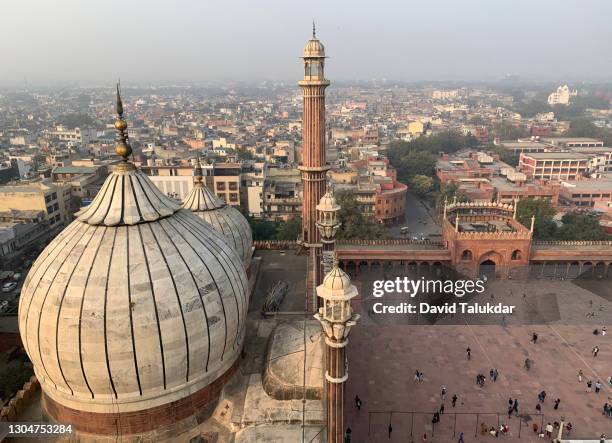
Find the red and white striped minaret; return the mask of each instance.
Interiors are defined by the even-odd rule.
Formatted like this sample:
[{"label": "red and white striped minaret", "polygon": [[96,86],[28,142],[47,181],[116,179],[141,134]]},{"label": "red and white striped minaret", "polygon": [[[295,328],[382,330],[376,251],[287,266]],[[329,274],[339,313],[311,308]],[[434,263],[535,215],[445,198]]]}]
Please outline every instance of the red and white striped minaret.
[{"label": "red and white striped minaret", "polygon": [[326,163],[325,96],[325,89],[330,83],[324,76],[325,50],[323,45],[316,37],[315,28],[313,22],[313,35],[306,45],[303,52],[304,68],[304,77],[298,83],[303,92],[303,113],[302,132],[303,136],[302,157],[302,162],[299,168],[301,172],[303,186],[302,237],[303,246],[308,249],[307,306],[309,310],[314,311],[317,303],[315,289],[322,281],[321,264],[321,245],[319,233],[317,227],[317,218],[316,207],[326,191],[326,173],[329,168]]}]

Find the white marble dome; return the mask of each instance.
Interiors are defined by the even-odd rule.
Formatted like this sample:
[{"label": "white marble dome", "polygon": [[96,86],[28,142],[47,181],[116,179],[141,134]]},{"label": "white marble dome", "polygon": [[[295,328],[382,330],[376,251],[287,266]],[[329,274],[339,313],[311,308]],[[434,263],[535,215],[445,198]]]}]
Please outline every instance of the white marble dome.
[{"label": "white marble dome", "polygon": [[108,413],[143,410],[185,398],[214,382],[231,367],[239,357],[244,339],[248,300],[247,277],[240,257],[214,229],[159,191],[146,175],[127,162],[123,162],[109,176],[92,203],[80,212],[75,220],[49,244],[34,263],[23,285],[19,308],[19,326],[22,340],[45,394],[61,405],[81,411]]},{"label": "white marble dome", "polygon": [[313,38],[309,40],[306,44],[304,48],[303,54],[303,58],[325,58],[325,49],[323,44],[317,38],[313,36]]},{"label": "white marble dome", "polygon": [[355,288],[352,284],[350,278],[336,263],[330,271],[330,272],[326,274],[321,285],[317,289],[319,293],[323,293],[332,299],[345,296],[346,294],[355,290]]},{"label": "white marble dome", "polygon": [[202,177],[198,173],[199,168],[196,167],[195,183],[193,189],[183,202],[182,207],[191,211],[200,218],[210,224],[220,233],[225,236],[226,240],[237,252],[243,262],[245,269],[249,269],[251,263],[253,248],[252,232],[249,224],[245,217],[236,209],[228,205],[220,198],[212,193],[202,182]]}]

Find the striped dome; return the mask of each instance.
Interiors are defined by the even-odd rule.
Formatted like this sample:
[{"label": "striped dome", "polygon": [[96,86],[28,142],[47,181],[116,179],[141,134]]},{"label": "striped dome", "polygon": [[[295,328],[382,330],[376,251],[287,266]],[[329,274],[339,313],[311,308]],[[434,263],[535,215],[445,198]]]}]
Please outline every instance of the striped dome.
[{"label": "striped dome", "polygon": [[182,207],[191,211],[200,218],[210,224],[220,233],[225,236],[227,241],[237,252],[242,259],[245,269],[249,268],[251,263],[253,243],[250,225],[243,215],[236,209],[228,205],[221,199],[212,193],[202,182],[200,177],[196,175],[196,181],[191,192],[184,200]]},{"label": "striped dome", "polygon": [[45,394],[59,404],[78,411],[113,413],[145,410],[180,400],[210,385],[229,369],[239,357],[244,339],[248,298],[246,273],[239,256],[215,230],[159,191],[146,175],[129,163],[123,163],[111,173],[92,203],[80,212],[75,220],[49,244],[34,263],[23,285],[19,308],[19,327],[23,343]]},{"label": "striped dome", "polygon": [[306,44],[304,48],[303,54],[303,58],[325,58],[325,49],[323,44],[315,37],[311,38]]}]

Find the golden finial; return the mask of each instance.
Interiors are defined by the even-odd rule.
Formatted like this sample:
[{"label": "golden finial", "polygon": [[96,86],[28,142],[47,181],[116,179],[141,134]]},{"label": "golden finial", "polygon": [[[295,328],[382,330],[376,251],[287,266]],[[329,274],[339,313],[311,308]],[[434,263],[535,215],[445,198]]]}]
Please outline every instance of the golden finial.
[{"label": "golden finial", "polygon": [[196,160],[196,165],[194,169],[194,178],[196,183],[201,183],[203,178],[202,173],[202,168],[199,155],[198,153]]},{"label": "golden finial", "polygon": [[117,100],[116,105],[116,110],[118,117],[115,123],[115,127],[118,132],[118,141],[115,149],[117,154],[122,157],[124,162],[127,162],[127,158],[131,155],[132,151],[126,132],[128,127],[127,123],[123,117],[123,107],[122,100],[120,94],[120,86],[117,82],[116,89]]}]

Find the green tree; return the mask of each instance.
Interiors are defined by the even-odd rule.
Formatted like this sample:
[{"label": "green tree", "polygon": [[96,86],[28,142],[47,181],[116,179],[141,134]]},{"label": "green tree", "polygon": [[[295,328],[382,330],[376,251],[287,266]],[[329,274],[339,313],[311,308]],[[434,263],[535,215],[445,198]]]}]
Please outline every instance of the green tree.
[{"label": "green tree", "polygon": [[604,230],[600,224],[595,213],[592,212],[588,213],[568,213],[563,216],[561,220],[563,224],[557,231],[556,237],[561,240],[605,240],[609,239],[609,235]]},{"label": "green tree", "polygon": [[353,194],[346,192],[336,194],[337,203],[342,207],[338,212],[338,217],[341,224],[337,234],[337,238],[342,239],[376,239],[387,238],[388,234],[385,228],[372,217],[363,215],[358,202]]},{"label": "green tree", "polygon": [[416,194],[421,197],[426,197],[434,188],[434,182],[433,178],[428,176],[422,175],[416,175],[411,178],[410,184],[410,189]]},{"label": "green tree", "polygon": [[437,211],[441,214],[444,206],[444,202],[452,203],[455,199],[459,202],[463,202],[468,201],[467,197],[458,187],[455,183],[451,182],[444,184],[438,182],[439,184],[437,189],[429,195],[430,201],[434,204]]},{"label": "green tree", "polygon": [[280,240],[297,240],[301,234],[302,224],[302,220],[300,216],[296,216],[291,218],[285,222],[279,222],[277,226],[277,230],[275,235],[275,239]]},{"label": "green tree", "polygon": [[238,149],[237,152],[237,156],[238,160],[243,161],[251,160],[255,160],[255,156],[249,151],[245,149]]},{"label": "green tree", "polygon": [[255,218],[250,216],[248,219],[252,232],[253,238],[255,240],[270,240],[274,239],[278,228],[278,222],[269,221],[269,220]]},{"label": "green tree", "polygon": [[428,137],[420,137],[410,142],[400,141],[395,141],[390,144],[387,150],[387,155],[392,165],[397,169],[399,182],[410,183],[411,179],[416,175],[435,176],[435,165],[440,152],[451,153],[464,149],[476,147],[478,144],[477,140],[471,135],[464,136],[457,132],[450,131],[438,134]]},{"label": "green tree", "polygon": [[564,135],[570,137],[588,137],[602,139],[606,146],[612,146],[612,131],[604,128],[600,128],[594,125],[590,120],[584,119],[575,119],[570,122],[570,127]]},{"label": "green tree", "polygon": [[502,122],[494,126],[493,131],[500,139],[505,140],[514,140],[525,137],[529,136],[529,132],[525,128],[516,126],[506,122]]},{"label": "green tree", "polygon": [[533,117],[537,114],[551,111],[550,106],[546,103],[545,98],[540,100],[536,99],[526,102],[520,102],[514,107],[514,111],[520,114],[524,118],[529,118]]},{"label": "green tree", "polygon": [[519,200],[517,208],[517,220],[526,227],[530,227],[532,217],[535,216],[534,231],[534,236],[539,239],[550,239],[555,238],[556,225],[552,219],[556,212],[551,206],[549,201],[544,199],[527,198]]},{"label": "green tree", "polygon": [[519,160],[519,154],[515,154],[511,151],[495,145],[492,143],[490,143],[487,148],[490,153],[499,155],[500,160],[514,167],[518,166]]}]

